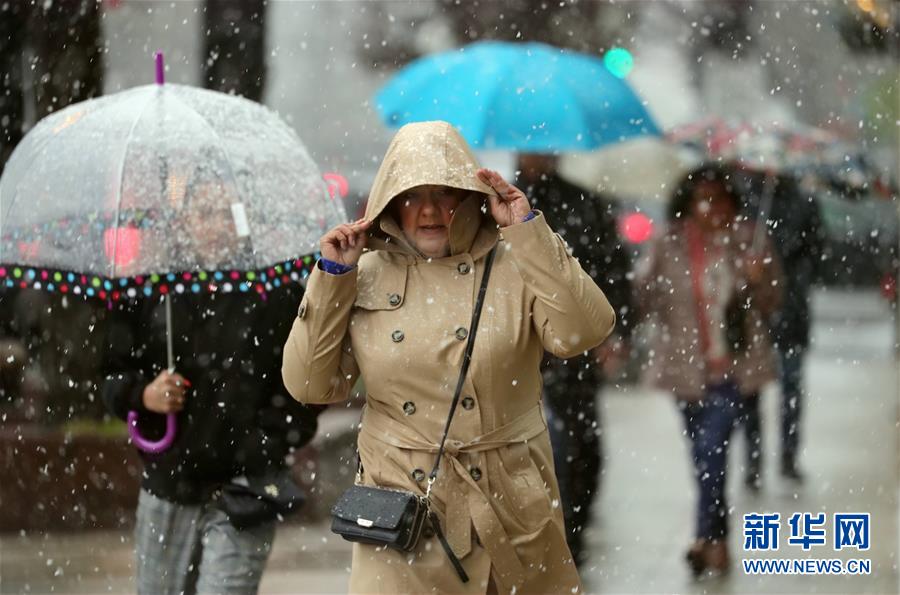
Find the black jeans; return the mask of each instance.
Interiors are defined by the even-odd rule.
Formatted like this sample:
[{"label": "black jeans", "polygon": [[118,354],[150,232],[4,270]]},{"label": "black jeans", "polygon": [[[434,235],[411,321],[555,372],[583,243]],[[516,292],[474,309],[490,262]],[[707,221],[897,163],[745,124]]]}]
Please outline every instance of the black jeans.
[{"label": "black jeans", "polygon": [[792,466],[795,464],[800,442],[800,421],[803,405],[803,395],[802,384],[805,349],[799,346],[779,351],[781,366],[781,382],[782,396],[781,419],[781,450],[782,463]]},{"label": "black jeans", "polygon": [[729,440],[736,422],[741,414],[741,397],[736,386],[731,381],[722,384],[708,387],[705,396],[700,401],[678,400],[678,405],[684,419],[687,434],[691,441],[693,462],[698,491],[696,535],[698,539],[716,540],[724,538],[728,532],[726,492],[727,462]]},{"label": "black jeans", "polygon": [[[780,384],[782,396],[781,407],[781,464],[791,466],[795,464],[800,442],[800,424],[803,407],[803,394],[802,385],[805,348],[798,346],[779,350],[780,364]],[[761,460],[762,442],[761,422],[759,408],[759,394],[746,396],[743,403],[744,410],[741,420],[746,436],[748,449],[747,472],[758,474]]]},{"label": "black jeans", "polygon": [[544,369],[545,393],[544,400],[556,476],[559,485],[561,502],[565,522],[567,542],[576,564],[581,564],[586,558],[587,553],[584,548],[583,533],[590,523],[593,502],[600,486],[600,478],[602,470],[602,425],[597,400],[602,381],[589,359],[581,357],[568,360],[565,364],[554,362]]},{"label": "black jeans", "polygon": [[746,459],[745,474],[748,480],[759,481],[762,461],[762,427],[760,412],[760,396],[758,392],[753,394],[744,396],[741,405],[740,423],[743,427],[746,440]]}]

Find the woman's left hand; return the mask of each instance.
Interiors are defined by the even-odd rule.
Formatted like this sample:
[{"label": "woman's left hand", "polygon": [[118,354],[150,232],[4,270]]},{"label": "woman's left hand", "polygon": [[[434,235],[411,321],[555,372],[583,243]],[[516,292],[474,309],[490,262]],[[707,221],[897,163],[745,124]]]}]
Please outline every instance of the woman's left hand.
[{"label": "woman's left hand", "polygon": [[482,168],[476,172],[477,177],[484,183],[489,185],[496,191],[499,196],[489,195],[491,214],[496,222],[503,228],[521,222],[530,213],[531,208],[527,198],[521,190],[510,184],[497,172],[493,170]]}]

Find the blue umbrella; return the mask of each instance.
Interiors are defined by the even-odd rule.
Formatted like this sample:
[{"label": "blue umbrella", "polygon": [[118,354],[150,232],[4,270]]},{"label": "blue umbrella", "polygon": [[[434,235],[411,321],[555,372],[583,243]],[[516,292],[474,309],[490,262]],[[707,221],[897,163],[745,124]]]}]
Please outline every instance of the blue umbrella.
[{"label": "blue umbrella", "polygon": [[416,121],[444,120],[454,124],[473,147],[484,149],[497,148],[534,152],[562,150],[590,150],[638,136],[661,136],[661,132],[636,94],[625,81],[610,72],[600,59],[538,43],[478,42],[455,50],[418,59],[401,70],[380,90],[375,99],[381,118],[388,126],[395,127]]}]

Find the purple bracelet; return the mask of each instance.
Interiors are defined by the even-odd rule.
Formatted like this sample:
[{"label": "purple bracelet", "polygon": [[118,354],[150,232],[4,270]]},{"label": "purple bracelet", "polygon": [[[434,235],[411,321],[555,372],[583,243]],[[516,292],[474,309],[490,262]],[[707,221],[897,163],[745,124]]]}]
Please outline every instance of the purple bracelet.
[{"label": "purple bracelet", "polygon": [[341,275],[353,270],[354,266],[345,265],[324,258],[320,258],[319,263],[319,268],[325,272],[334,275]]}]

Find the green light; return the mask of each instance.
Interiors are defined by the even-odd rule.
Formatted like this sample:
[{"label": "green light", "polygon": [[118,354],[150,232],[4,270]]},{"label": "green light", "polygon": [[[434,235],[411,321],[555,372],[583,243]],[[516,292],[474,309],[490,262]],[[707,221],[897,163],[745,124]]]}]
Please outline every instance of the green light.
[{"label": "green light", "polygon": [[603,58],[604,64],[609,71],[615,76],[619,78],[624,78],[629,74],[633,67],[633,58],[630,52],[623,48],[616,47],[609,50],[604,54]]}]

